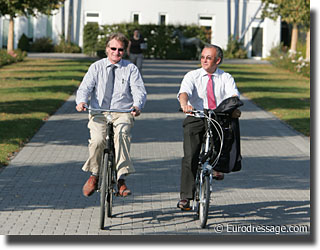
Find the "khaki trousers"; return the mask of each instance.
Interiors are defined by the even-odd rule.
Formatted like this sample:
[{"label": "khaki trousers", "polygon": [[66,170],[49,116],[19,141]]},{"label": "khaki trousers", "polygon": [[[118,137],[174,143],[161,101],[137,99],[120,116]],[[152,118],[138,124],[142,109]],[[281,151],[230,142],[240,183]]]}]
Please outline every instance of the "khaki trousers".
[{"label": "khaki trousers", "polygon": [[[115,113],[111,113],[113,119],[112,120],[114,132],[115,160],[117,172],[117,180],[122,175],[127,175],[135,172],[131,159],[130,154],[131,133],[130,132],[133,126],[134,122],[133,116],[129,113]],[[99,174],[99,168],[100,168],[103,151],[105,147],[106,129],[106,116],[110,113],[106,112],[102,114],[89,114],[89,120],[88,127],[90,131],[89,148],[89,157],[82,169],[85,171],[89,171],[95,174]]]}]

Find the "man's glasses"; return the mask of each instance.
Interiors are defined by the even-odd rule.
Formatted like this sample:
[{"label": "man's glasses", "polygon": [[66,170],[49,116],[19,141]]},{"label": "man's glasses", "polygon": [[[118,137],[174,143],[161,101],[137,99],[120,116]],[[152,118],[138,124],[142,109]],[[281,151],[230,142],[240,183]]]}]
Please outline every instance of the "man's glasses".
[{"label": "man's glasses", "polygon": [[114,51],[118,50],[119,52],[123,52],[124,50],[124,48],[122,48],[110,47],[110,49]]},{"label": "man's glasses", "polygon": [[205,60],[206,59],[210,61],[214,59],[210,56],[204,57],[206,56],[201,56],[201,60]]}]

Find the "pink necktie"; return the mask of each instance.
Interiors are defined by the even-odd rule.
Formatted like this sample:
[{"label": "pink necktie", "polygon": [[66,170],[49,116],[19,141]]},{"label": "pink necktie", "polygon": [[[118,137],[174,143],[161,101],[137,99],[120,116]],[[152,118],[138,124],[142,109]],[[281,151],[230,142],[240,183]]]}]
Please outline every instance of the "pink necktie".
[{"label": "pink necktie", "polygon": [[213,85],[212,76],[211,74],[208,74],[209,80],[208,79],[207,90],[208,107],[210,109],[215,109],[216,107],[216,103],[214,95]]}]

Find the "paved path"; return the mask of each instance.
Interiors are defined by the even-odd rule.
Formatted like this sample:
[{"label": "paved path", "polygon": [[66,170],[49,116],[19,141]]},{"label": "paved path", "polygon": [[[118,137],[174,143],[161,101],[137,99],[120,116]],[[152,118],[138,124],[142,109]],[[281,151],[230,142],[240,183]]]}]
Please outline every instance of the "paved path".
[{"label": "paved path", "polygon": [[144,76],[148,93],[148,101],[143,114],[136,120],[132,142],[132,155],[137,173],[128,178],[128,183],[134,194],[127,198],[117,198],[114,207],[114,217],[107,220],[107,227],[103,230],[98,230],[99,204],[98,193],[86,199],[82,194],[82,187],[89,175],[80,170],[87,157],[87,114],[75,112],[74,95],[49,119],[32,139],[0,174],[0,234],[11,235],[151,235],[172,234],[176,235],[229,234],[233,235],[254,230],[253,226],[261,225],[260,230],[273,230],[270,225],[279,226],[296,225],[289,230],[303,231],[296,226],[310,226],[310,144],[309,139],[297,133],[268,113],[263,111],[244,98],[243,114],[241,120],[243,170],[236,173],[228,174],[224,181],[217,182],[212,196],[207,229],[200,229],[193,212],[182,212],[175,207],[179,196],[180,163],[182,155],[182,123],[184,115],[178,112],[178,104],[176,96],[181,79],[186,72],[196,67],[195,62],[147,60],[144,65]]}]

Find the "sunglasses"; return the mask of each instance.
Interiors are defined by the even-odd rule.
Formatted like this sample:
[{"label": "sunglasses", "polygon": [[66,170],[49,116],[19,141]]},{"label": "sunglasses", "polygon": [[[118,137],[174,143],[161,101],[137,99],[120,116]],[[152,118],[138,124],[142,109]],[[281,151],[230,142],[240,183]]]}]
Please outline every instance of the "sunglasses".
[{"label": "sunglasses", "polygon": [[114,51],[118,50],[119,52],[123,52],[124,50],[124,48],[122,48],[110,47],[110,49]]}]

